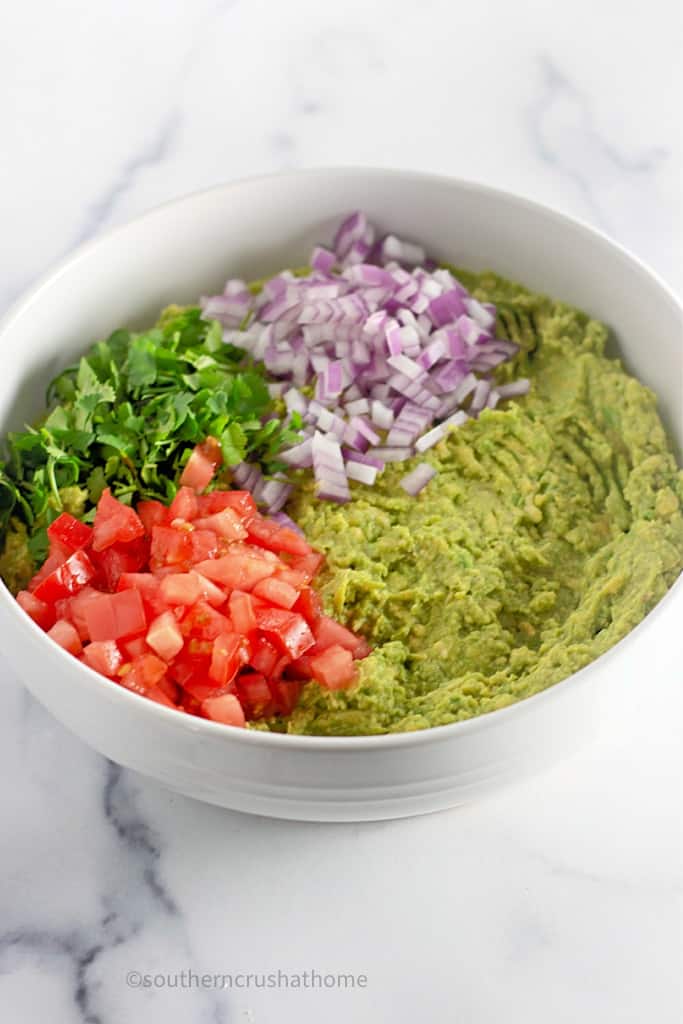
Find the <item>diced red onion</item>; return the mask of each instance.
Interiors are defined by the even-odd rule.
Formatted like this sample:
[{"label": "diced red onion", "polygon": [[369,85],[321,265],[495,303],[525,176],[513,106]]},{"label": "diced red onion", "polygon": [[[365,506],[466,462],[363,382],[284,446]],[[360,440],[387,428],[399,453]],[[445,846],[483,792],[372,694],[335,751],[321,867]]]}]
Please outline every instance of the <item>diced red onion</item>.
[{"label": "diced red onion", "polygon": [[303,536],[303,532],[299,525],[285,513],[280,511],[273,514],[271,513],[270,518],[281,526],[287,527],[288,528]]},{"label": "diced red onion", "polygon": [[378,470],[371,466],[362,463],[352,458],[346,461],[346,471],[348,478],[370,486],[374,485],[377,476]]},{"label": "diced red onion", "polygon": [[312,443],[313,466],[317,487],[318,496],[342,503],[347,502],[350,498],[350,494],[343,456],[339,442],[316,431]]},{"label": "diced red onion", "polygon": [[516,397],[524,395],[528,393],[530,389],[530,380],[522,378],[513,382],[495,386],[500,399],[506,399],[512,397]]},{"label": "diced red onion", "polygon": [[335,254],[325,247],[317,246],[313,250],[311,256],[311,265],[313,269],[318,270],[326,274],[330,273],[335,263]]},{"label": "diced red onion", "polygon": [[436,474],[437,470],[427,463],[420,463],[409,473],[401,479],[400,486],[410,495],[414,497],[425,487]]},{"label": "diced red onion", "polygon": [[[485,407],[493,408],[499,400],[525,394],[530,388],[527,380],[492,387],[491,370],[519,352],[517,344],[495,336],[496,307],[476,300],[451,272],[426,259],[422,247],[390,235],[375,243],[374,229],[360,210],[343,220],[334,239],[333,249],[317,245],[310,256],[311,273],[299,277],[286,270],[267,281],[255,298],[241,279],[230,279],[221,295],[202,299],[203,316],[221,321],[225,342],[243,348],[255,361],[262,361],[277,380],[268,383],[270,395],[284,399],[288,417],[298,413],[305,423],[301,442],[278,456],[290,468],[313,468],[320,496],[339,501],[349,500],[347,475],[365,482],[387,461],[402,461],[444,439],[450,427],[464,423],[469,417],[462,407],[469,399],[469,414],[474,417]],[[236,467],[235,483],[252,488],[267,508],[280,507],[287,481],[263,479],[257,466]],[[299,389],[313,382],[314,400],[307,399]]]}]

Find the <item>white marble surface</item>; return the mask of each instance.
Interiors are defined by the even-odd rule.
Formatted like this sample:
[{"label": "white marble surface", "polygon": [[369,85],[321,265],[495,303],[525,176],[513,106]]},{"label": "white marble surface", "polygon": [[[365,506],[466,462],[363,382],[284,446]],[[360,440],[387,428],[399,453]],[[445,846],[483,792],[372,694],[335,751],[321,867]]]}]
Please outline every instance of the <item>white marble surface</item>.
[{"label": "white marble surface", "polygon": [[[566,1024],[678,1024],[682,1017],[681,679],[643,679],[650,697],[635,728],[618,723],[598,744],[551,772],[468,808],[418,820],[354,826],[315,826],[250,819],[178,798],[107,763],[60,728],[3,671],[0,692],[0,1013],[7,1024],[136,1024],[143,1021],[275,1024],[316,1021]],[[678,0],[652,0],[646,6],[585,0],[464,3],[460,0],[329,4],[256,0],[160,0],[5,4],[0,42],[0,308],[77,242],[172,196],[233,177],[305,165],[352,163],[417,167],[477,179],[533,196],[601,226],[648,261],[678,290],[682,290],[681,9]],[[363,991],[214,991],[128,988],[126,972],[256,973],[278,970],[367,974]]]}]

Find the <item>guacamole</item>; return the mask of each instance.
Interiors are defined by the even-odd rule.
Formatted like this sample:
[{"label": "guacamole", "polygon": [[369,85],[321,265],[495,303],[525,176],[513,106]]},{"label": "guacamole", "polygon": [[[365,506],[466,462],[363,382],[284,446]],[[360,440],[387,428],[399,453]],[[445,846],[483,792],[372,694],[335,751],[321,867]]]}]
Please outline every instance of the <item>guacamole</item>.
[{"label": "guacamole", "polygon": [[389,464],[372,489],[354,484],[352,502],[341,506],[315,499],[311,480],[303,480],[289,510],[311,543],[328,556],[321,579],[326,611],[369,639],[375,650],[361,663],[359,685],[334,693],[310,682],[290,718],[253,724],[300,734],[355,735],[412,730],[459,721],[503,707],[551,686],[599,656],[627,634],[665,594],[683,568],[683,474],[678,470],[650,390],[626,373],[619,361],[605,357],[606,328],[576,310],[488,274],[477,277],[457,272],[478,298],[498,304],[499,334],[521,344],[519,357],[498,372],[499,380],[530,377],[530,395],[504,403],[463,425],[424,457],[439,473],[416,499],[405,495],[398,482],[411,466]]}]

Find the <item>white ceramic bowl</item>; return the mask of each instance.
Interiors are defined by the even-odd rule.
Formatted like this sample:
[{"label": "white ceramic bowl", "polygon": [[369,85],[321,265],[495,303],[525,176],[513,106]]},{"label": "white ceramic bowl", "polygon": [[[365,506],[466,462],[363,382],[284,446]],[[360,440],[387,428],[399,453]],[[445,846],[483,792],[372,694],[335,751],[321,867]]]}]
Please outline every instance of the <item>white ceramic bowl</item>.
[{"label": "white ceramic bowl", "polygon": [[[120,325],[143,326],[168,302],[190,302],[222,286],[227,276],[260,277],[288,265],[303,264],[313,242],[328,239],[341,214],[362,207],[379,226],[425,243],[431,254],[474,269],[491,268],[581,307],[610,324],[627,367],[657,392],[666,425],[683,451],[683,317],[680,305],[662,283],[638,261],[602,235],[562,215],[511,195],[460,181],[406,172],[340,169],[296,173],[229,184],[167,204],[79,249],[9,311],[0,328],[3,370],[0,382],[0,430],[18,427],[41,412],[45,382],[93,341]],[[630,635],[591,665],[543,693],[505,709],[469,721],[415,733],[361,738],[294,737],[233,729],[165,709],[91,672],[52,642],[21,611],[3,585],[0,589],[0,643],[5,657],[32,692],[63,724],[104,755],[190,796],[235,809],[274,816],[314,820],[360,820],[409,815],[445,808],[575,750],[627,693],[648,687],[641,668],[666,673],[672,637],[683,619],[682,580]]]}]

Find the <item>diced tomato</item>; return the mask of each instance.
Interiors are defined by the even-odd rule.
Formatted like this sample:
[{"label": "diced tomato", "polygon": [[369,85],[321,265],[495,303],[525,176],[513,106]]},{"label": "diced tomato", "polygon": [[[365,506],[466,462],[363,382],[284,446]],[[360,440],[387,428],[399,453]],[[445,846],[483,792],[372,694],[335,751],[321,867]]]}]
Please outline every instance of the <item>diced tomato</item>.
[{"label": "diced tomato", "polygon": [[280,659],[280,655],[278,651],[269,640],[262,636],[255,638],[252,644],[252,652],[250,660],[251,667],[258,673],[262,674],[267,677],[272,676]]},{"label": "diced tomato", "polygon": [[92,597],[84,607],[83,611],[91,640],[116,640],[136,635],[145,631],[147,623],[142,597],[137,589],[119,591],[115,594],[102,594]]},{"label": "diced tomato", "polygon": [[276,566],[271,562],[263,558],[232,552],[221,557],[200,562],[195,567],[201,574],[231,589],[250,590],[261,580],[273,575]]},{"label": "diced tomato", "polygon": [[245,592],[235,590],[230,595],[228,607],[231,621],[236,632],[244,636],[250,636],[255,630],[257,625],[254,605],[251,595]]},{"label": "diced tomato", "polygon": [[174,706],[176,706],[180,697],[180,690],[176,683],[174,682],[166,675],[160,679],[157,685],[159,689]]},{"label": "diced tomato", "polygon": [[112,496],[108,487],[102,494],[97,506],[93,528],[93,535],[92,544],[94,551],[102,551],[111,545],[117,543],[126,543],[144,535],[144,527],[141,520],[133,508],[122,503]]},{"label": "diced tomato", "polygon": [[302,615],[313,630],[315,635],[315,627],[319,621],[322,615],[322,602],[317,592],[309,587],[305,587],[300,593],[293,609]]},{"label": "diced tomato", "polygon": [[62,513],[47,529],[47,534],[51,541],[56,541],[69,552],[88,547],[91,541],[93,532],[92,528],[68,513]]},{"label": "diced tomato", "polygon": [[[231,724],[244,724],[246,717],[291,713],[306,680],[313,678],[332,690],[349,685],[355,677],[353,660],[369,653],[369,644],[323,614],[320,600],[309,584],[324,560],[298,533],[258,515],[252,495],[245,491],[216,491],[198,497],[191,481],[184,480],[169,509],[157,501],[140,502],[136,512],[104,491],[91,529],[65,513],[49,528],[50,550],[44,565],[16,600],[56,641],[98,672],[163,705]],[[219,442],[209,439],[193,453],[195,470],[204,460],[214,468],[221,462]]]},{"label": "diced tomato", "polygon": [[201,600],[189,609],[180,622],[180,628],[183,636],[203,640],[214,640],[222,633],[232,632],[232,623],[228,618],[217,611],[206,602]]},{"label": "diced tomato", "polygon": [[55,559],[55,564],[63,564],[69,556],[74,550],[70,548],[56,539],[49,539],[49,545],[48,556]]},{"label": "diced tomato", "polygon": [[284,715],[290,715],[296,706],[303,688],[303,683],[298,681],[284,680],[279,680],[270,682],[270,687],[275,699],[278,711]]},{"label": "diced tomato", "polygon": [[250,719],[275,714],[276,708],[271,689],[264,675],[257,673],[244,673],[238,677],[236,685],[239,698],[244,709]]},{"label": "diced tomato", "polygon": [[294,557],[290,561],[290,567],[295,570],[303,574],[309,582],[316,576],[321,567],[324,562],[324,555],[313,550],[310,554]]},{"label": "diced tomato", "polygon": [[289,656],[291,660],[297,659],[315,644],[314,638],[304,618],[297,613],[276,608],[257,609],[256,615],[258,627],[280,652]]},{"label": "diced tomato", "polygon": [[40,581],[33,591],[36,598],[49,604],[53,604],[58,600],[75,594],[85,586],[95,575],[95,569],[87,554],[83,551],[76,551],[60,566]]},{"label": "diced tomato", "polygon": [[357,671],[352,654],[349,650],[336,644],[331,646],[321,653],[311,658],[311,667],[313,676],[321,685],[330,690],[342,689],[352,684],[356,680]]},{"label": "diced tomato", "polygon": [[138,636],[128,639],[119,641],[119,645],[127,658],[131,660],[136,658],[146,653],[151,653],[151,649],[148,645],[144,636]]},{"label": "diced tomato", "polygon": [[49,629],[53,624],[55,620],[55,614],[53,609],[46,603],[35,597],[35,595],[25,590],[18,593],[16,599],[20,606],[33,620],[38,625],[44,630]]},{"label": "diced tomato", "polygon": [[169,605],[177,605],[190,606],[196,603],[201,595],[201,587],[199,575],[195,573],[173,573],[165,575],[161,580],[160,589],[161,598]]},{"label": "diced tomato", "polygon": [[288,583],[280,577],[273,576],[260,581],[254,588],[253,594],[275,605],[289,610],[293,607],[299,596],[298,591]]},{"label": "diced tomato", "polygon": [[211,720],[238,727],[244,727],[246,723],[244,712],[238,698],[232,694],[226,694],[216,697],[210,697],[202,702],[201,707],[204,714]]},{"label": "diced tomato", "polygon": [[118,646],[114,641],[94,641],[83,648],[83,659],[89,667],[106,676],[112,678],[116,675],[123,662],[123,658]]},{"label": "diced tomato", "polygon": [[122,668],[119,672],[119,682],[125,687],[139,694],[150,698],[166,706],[174,707],[173,703],[166,695],[161,685],[165,679],[166,664],[153,654],[144,654]]},{"label": "diced tomato", "polygon": [[139,573],[123,573],[119,579],[117,586],[117,591],[135,589],[140,592],[146,610],[151,617],[157,616],[167,609],[166,603],[162,600],[160,592],[161,579],[154,574],[147,572]]},{"label": "diced tomato", "polygon": [[146,533],[150,535],[154,526],[161,526],[165,525],[169,522],[168,515],[168,509],[160,502],[156,500],[139,501],[136,507],[137,513],[143,524]]},{"label": "diced tomato", "polygon": [[209,697],[221,695],[225,692],[234,692],[234,686],[231,685],[224,687],[196,672],[186,683],[183,689],[184,693],[189,694],[198,701],[201,702]]},{"label": "diced tomato", "polygon": [[111,592],[116,590],[121,576],[125,573],[137,573],[148,564],[150,547],[148,538],[143,536],[127,543],[116,543],[111,545],[102,552],[93,554],[92,558],[105,589]]},{"label": "diced tomato", "polygon": [[190,559],[193,564],[217,556],[219,549],[219,540],[217,535],[213,530],[199,529],[195,528],[190,534]]},{"label": "diced tomato", "polygon": [[204,576],[195,570],[191,570],[191,574],[196,577],[199,583],[201,598],[213,607],[220,607],[227,599],[227,593],[215,583]]},{"label": "diced tomato", "polygon": [[326,616],[321,616],[314,628],[315,647],[311,653],[316,654],[321,653],[328,648],[334,645],[338,645],[350,651],[355,659],[361,658],[366,656],[371,650],[364,639],[357,636],[341,624]]},{"label": "diced tomato", "polygon": [[60,558],[58,556],[50,554],[42,566],[30,581],[27,588],[29,592],[34,592],[40,583],[55,571],[59,566],[63,564],[66,559],[64,557]]},{"label": "diced tomato", "polygon": [[167,668],[165,662],[152,653],[148,653],[134,659],[129,666],[125,666],[121,675],[129,675],[134,672],[138,681],[141,686],[152,686],[157,684],[162,677],[166,674]]},{"label": "diced tomato", "polygon": [[85,608],[91,599],[99,593],[94,587],[88,585],[77,594],[68,600],[69,610],[68,619],[72,621],[78,632],[81,639],[84,643],[90,640],[87,622],[85,618]]},{"label": "diced tomato", "polygon": [[176,619],[172,612],[168,611],[163,613],[154,620],[148,630],[146,637],[147,644],[166,662],[171,660],[183,649],[184,639]]},{"label": "diced tomato", "polygon": [[281,526],[274,522],[257,515],[248,520],[247,527],[250,541],[257,545],[278,553],[284,552],[302,557],[311,553],[312,549],[301,535],[291,528]]},{"label": "diced tomato", "polygon": [[243,520],[248,519],[257,514],[257,507],[252,495],[249,491],[229,490],[211,491],[213,492],[198,497],[199,513],[200,517],[207,517],[228,508],[233,509]]},{"label": "diced tomato", "polygon": [[190,522],[197,517],[198,511],[198,506],[197,497],[193,489],[187,486],[181,486],[171,504],[168,511],[168,519],[169,523],[173,523],[173,521],[178,519]]},{"label": "diced tomato", "polygon": [[204,518],[197,518],[196,523],[197,529],[210,530],[219,536],[230,542],[244,540],[247,536],[247,531],[239,515],[231,507],[227,507],[222,510]]},{"label": "diced tomato", "polygon": [[118,681],[126,688],[166,706],[174,707],[173,703],[166,695],[163,688],[166,680],[165,671],[165,663],[152,654],[144,654],[130,663],[125,665],[119,670]]},{"label": "diced tomato", "polygon": [[185,691],[192,680],[207,680],[211,649],[211,644],[209,644],[209,654],[205,656],[190,653],[186,647],[174,660],[168,667],[168,675]]},{"label": "diced tomato", "polygon": [[197,493],[202,492],[212,480],[216,471],[216,465],[198,445],[192,452],[188,461],[183,470],[180,480],[181,486],[190,488]]},{"label": "diced tomato", "polygon": [[80,655],[83,649],[80,638],[73,624],[63,619],[58,619],[46,634],[58,644],[70,653],[76,656]]},{"label": "diced tomato", "polygon": [[150,557],[150,561],[152,568],[165,565],[189,565],[192,560],[192,543],[191,539],[192,533],[191,529],[179,529],[162,526],[154,526],[152,530],[152,537]]},{"label": "diced tomato", "polygon": [[307,575],[296,570],[290,568],[283,562],[281,568],[278,568],[277,574],[277,578],[286,582],[298,591],[302,590],[308,586],[309,580]]},{"label": "diced tomato", "polygon": [[310,654],[306,654],[293,661],[286,667],[285,671],[288,679],[301,680],[309,680],[313,678],[313,673],[311,665],[311,658]]},{"label": "diced tomato", "polygon": [[209,673],[210,679],[223,686],[232,681],[240,670],[247,662],[250,654],[248,641],[243,637],[235,633],[225,633],[218,636],[214,642]]}]

